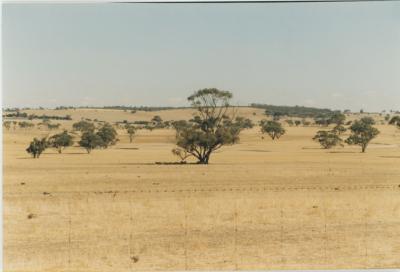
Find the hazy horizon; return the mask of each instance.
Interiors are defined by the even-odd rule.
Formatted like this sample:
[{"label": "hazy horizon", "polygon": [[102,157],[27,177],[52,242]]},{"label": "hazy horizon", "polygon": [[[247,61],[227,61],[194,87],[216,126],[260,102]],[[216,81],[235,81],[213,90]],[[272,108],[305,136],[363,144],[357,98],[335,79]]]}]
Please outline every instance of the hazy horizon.
[{"label": "hazy horizon", "polygon": [[198,89],[212,87],[230,91],[235,95],[231,104],[245,106],[251,103],[326,108],[337,110],[349,109],[353,111],[379,112],[383,110],[400,110],[400,2],[368,2],[364,3],[225,4],[124,4],[108,3],[86,4],[4,4],[2,13],[3,65],[3,108],[74,106],[169,106],[174,107],[189,106],[186,98]]}]

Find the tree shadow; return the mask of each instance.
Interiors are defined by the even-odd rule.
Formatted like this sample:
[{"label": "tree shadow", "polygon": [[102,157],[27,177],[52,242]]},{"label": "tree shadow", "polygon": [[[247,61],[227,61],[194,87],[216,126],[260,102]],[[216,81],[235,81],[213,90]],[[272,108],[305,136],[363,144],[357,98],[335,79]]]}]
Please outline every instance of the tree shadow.
[{"label": "tree shadow", "polygon": [[330,151],[327,153],[339,153],[337,154],[346,153],[352,153],[352,154],[356,153],[360,153],[362,152],[352,151]]},{"label": "tree shadow", "polygon": [[400,156],[379,156],[382,158],[400,158]]},{"label": "tree shadow", "polygon": [[120,147],[118,148],[114,148],[114,149],[129,150],[139,150],[139,148],[131,147],[133,148],[127,147]]},{"label": "tree shadow", "polygon": [[238,150],[240,151],[255,152],[272,152],[269,150],[259,150],[245,149],[241,149],[243,150]]}]

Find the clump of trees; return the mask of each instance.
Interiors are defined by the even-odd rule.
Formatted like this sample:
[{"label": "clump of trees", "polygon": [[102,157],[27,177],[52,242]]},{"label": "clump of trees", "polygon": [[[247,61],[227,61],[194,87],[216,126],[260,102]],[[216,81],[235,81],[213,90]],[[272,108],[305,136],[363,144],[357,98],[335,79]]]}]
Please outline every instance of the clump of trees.
[{"label": "clump of trees", "polygon": [[109,146],[114,145],[115,145],[118,140],[117,137],[117,133],[113,126],[111,124],[107,123],[105,123],[98,131],[97,133],[100,137],[102,140],[104,144],[103,147],[106,148]]},{"label": "clump of trees", "polygon": [[26,150],[27,152],[33,156],[33,158],[39,158],[42,153],[48,146],[47,138],[45,137],[41,139],[34,138],[32,142],[31,142]]},{"label": "clump of trees", "polygon": [[345,121],[346,117],[345,115],[339,112],[332,112],[334,113],[325,114],[321,114],[317,115],[314,119],[315,120],[315,124],[322,126],[328,126],[332,124],[335,124],[336,126],[343,125]]},{"label": "clump of trees", "polygon": [[82,133],[81,139],[78,143],[81,147],[85,148],[88,154],[94,149],[100,148],[104,146],[104,143],[101,137],[96,133],[93,132],[95,131],[86,131]]},{"label": "clump of trees", "polygon": [[93,132],[95,129],[95,125],[92,123],[87,121],[81,120],[81,121],[74,123],[72,127],[73,127],[73,130],[82,132],[82,133],[86,132],[91,131]]},{"label": "clump of trees", "polygon": [[193,119],[188,122],[184,122],[179,124],[175,123],[173,125],[176,130],[176,142],[177,146],[193,156],[197,159],[199,164],[208,164],[212,153],[221,148],[222,146],[236,144],[239,140],[239,134],[242,129],[242,124],[235,119],[235,112],[229,103],[232,97],[232,93],[228,91],[219,90],[215,88],[207,88],[196,91],[193,95],[188,97],[188,100],[197,111]]},{"label": "clump of trees", "polygon": [[[87,153],[90,153],[93,149],[102,148],[107,148],[112,145],[113,145],[118,141],[117,137],[117,133],[113,126],[107,123],[106,122],[96,133],[95,129],[91,129],[85,130],[82,134],[81,139],[78,143],[80,146],[86,149]],[[80,122],[86,122],[85,120]],[[88,127],[86,124],[84,127]]]},{"label": "clump of trees", "polygon": [[279,122],[275,121],[261,120],[260,123],[261,131],[264,135],[265,133],[268,134],[272,139],[273,140],[278,139],[283,135],[284,135],[286,131],[285,130]]},{"label": "clump of trees", "polygon": [[370,141],[374,138],[379,134],[379,130],[372,126],[375,124],[375,123],[373,119],[369,117],[364,117],[359,120],[355,121],[350,127],[351,135],[346,139],[346,143],[350,145],[357,145],[361,146],[362,152],[364,153]]},{"label": "clump of trees", "polygon": [[22,128],[30,128],[34,127],[34,124],[30,122],[22,121],[23,122],[18,122],[19,127]]},{"label": "clump of trees", "polygon": [[48,146],[52,147],[56,149],[57,149],[58,153],[62,153],[62,149],[64,149],[74,144],[73,137],[72,135],[68,134],[68,132],[66,131],[61,132],[63,133],[56,134],[50,137],[48,141]]}]

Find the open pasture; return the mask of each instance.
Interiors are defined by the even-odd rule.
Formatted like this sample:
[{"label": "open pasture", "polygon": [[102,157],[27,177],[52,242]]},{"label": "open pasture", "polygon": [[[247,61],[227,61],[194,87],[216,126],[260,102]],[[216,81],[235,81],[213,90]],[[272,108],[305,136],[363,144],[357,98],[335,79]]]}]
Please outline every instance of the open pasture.
[{"label": "open pasture", "polygon": [[[76,146],[68,148],[61,154],[49,148],[39,159],[33,159],[24,151],[33,136],[45,135],[50,132],[35,129],[4,130],[3,138],[4,144],[4,255],[5,271],[143,271],[199,269],[293,269],[394,268],[400,265],[400,132],[394,126],[376,125],[382,133],[371,142],[366,153],[360,153],[360,148],[353,146],[324,150],[312,139],[319,127],[286,127],[287,133],[274,143],[269,137],[262,138],[258,128],[242,131],[240,144],[224,147],[213,155],[209,165],[161,165],[154,162],[176,162],[171,152],[174,146],[174,131],[170,129],[140,130],[131,144],[124,130],[118,130],[120,141],[114,146],[87,154],[85,150]],[[58,115],[71,114],[74,120],[60,122],[66,129],[82,117],[113,122],[126,120],[143,120],[159,114],[164,120],[188,119],[191,115],[189,110],[127,113],[122,111],[68,110]],[[256,121],[262,117],[262,110],[241,108],[243,115]]]}]

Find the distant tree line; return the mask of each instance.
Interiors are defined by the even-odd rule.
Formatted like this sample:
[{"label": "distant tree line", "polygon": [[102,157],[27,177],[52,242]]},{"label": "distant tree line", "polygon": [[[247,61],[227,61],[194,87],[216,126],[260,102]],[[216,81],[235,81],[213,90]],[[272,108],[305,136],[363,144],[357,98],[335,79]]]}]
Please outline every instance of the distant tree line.
[{"label": "distant tree line", "polygon": [[265,110],[265,114],[268,115],[275,117],[275,119],[283,116],[294,117],[299,117],[303,118],[308,117],[312,118],[318,115],[324,115],[331,114],[336,111],[329,109],[324,109],[311,107],[297,106],[281,106],[262,104],[253,103],[249,105],[254,108],[258,108],[263,109]]},{"label": "distant tree line", "polygon": [[26,112],[22,112],[19,111],[11,113],[3,114],[3,117],[10,118],[26,118],[30,120],[37,119],[46,120],[44,119],[61,120],[72,120],[71,116],[69,115],[64,116],[46,115],[27,114]]}]

